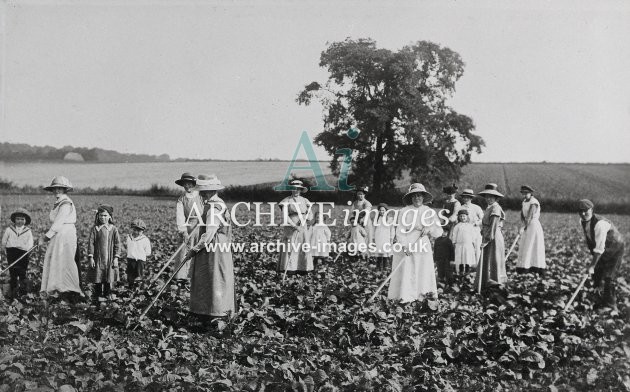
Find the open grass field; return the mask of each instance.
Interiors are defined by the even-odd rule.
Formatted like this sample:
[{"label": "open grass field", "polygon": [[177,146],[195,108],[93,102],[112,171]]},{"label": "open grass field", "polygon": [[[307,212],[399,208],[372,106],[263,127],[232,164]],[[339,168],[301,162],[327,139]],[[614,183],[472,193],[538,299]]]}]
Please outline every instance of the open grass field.
[{"label": "open grass field", "polygon": [[459,184],[463,187],[472,187],[476,190],[483,189],[483,183],[494,182],[498,184],[500,189],[504,190],[506,196],[518,197],[521,184],[529,184],[537,191],[540,198],[563,200],[572,199],[590,198],[596,202],[608,203],[613,202],[630,203],[630,164],[601,164],[549,163],[474,163],[464,169],[464,174]]},{"label": "open grass field", "polygon": [[[563,314],[561,310],[586,269],[587,254],[576,214],[546,213],[542,217],[549,268],[545,278],[514,274],[514,256],[508,261],[508,306],[502,306],[477,296],[471,288],[472,276],[466,277],[452,287],[440,287],[438,299],[405,305],[387,300],[385,291],[373,303],[363,304],[386,276],[367,264],[344,260],[322,267],[317,275],[289,277],[283,285],[274,269],[277,254],[235,254],[237,300],[240,308],[231,318],[204,326],[187,313],[188,293],[171,286],[135,332],[129,329],[163,282],[151,287],[145,284],[135,294],[119,289],[117,299],[96,307],[85,304],[69,305],[53,298],[43,299],[36,292],[10,304],[0,300],[0,392],[11,391],[302,391],[427,391],[460,390],[491,391],[535,390],[542,391],[630,391],[630,266],[626,261],[619,275],[619,315],[601,315],[593,310],[593,294],[589,288],[577,297],[575,309]],[[114,205],[114,220],[122,235],[130,232],[129,223],[135,218],[143,218],[148,224],[147,234],[154,246],[153,266],[164,262],[178,245],[174,222],[175,201],[142,197],[72,195],[79,213],[78,231],[83,248],[94,217],[93,209],[102,202]],[[46,231],[52,197],[6,195],[2,197],[3,229],[8,221],[8,212],[21,205],[32,211],[34,232],[38,235]],[[235,242],[266,241],[279,239],[279,227],[245,227],[234,229]],[[509,211],[504,235],[510,245],[516,234],[517,214]],[[608,215],[628,239],[630,232],[630,219],[626,216]],[[41,255],[32,261],[30,272],[37,290],[41,276]],[[339,241],[345,233],[341,225],[332,228],[334,241]]]}]

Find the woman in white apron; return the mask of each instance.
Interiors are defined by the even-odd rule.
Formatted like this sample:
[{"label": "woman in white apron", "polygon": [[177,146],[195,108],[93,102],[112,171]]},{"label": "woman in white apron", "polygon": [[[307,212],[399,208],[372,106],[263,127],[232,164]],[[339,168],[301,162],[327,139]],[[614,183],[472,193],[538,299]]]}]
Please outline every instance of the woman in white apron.
[{"label": "woman in white apron", "polygon": [[540,222],[540,202],[532,195],[534,192],[533,188],[527,185],[523,185],[520,190],[523,197],[521,216],[521,221],[523,225],[521,228],[521,237],[519,243],[519,249],[516,270],[519,273],[533,272],[542,274],[546,268],[544,237],[542,226]]},{"label": "woman in white apron", "polygon": [[42,240],[48,243],[43,266],[41,289],[41,293],[68,293],[70,299],[76,299],[76,295],[83,296],[79,282],[79,274],[75,258],[77,247],[76,218],[76,210],[72,200],[68,197],[67,192],[73,189],[72,185],[66,177],[59,176],[54,178],[49,186],[43,188],[53,193],[57,197],[49,216],[52,225]]}]

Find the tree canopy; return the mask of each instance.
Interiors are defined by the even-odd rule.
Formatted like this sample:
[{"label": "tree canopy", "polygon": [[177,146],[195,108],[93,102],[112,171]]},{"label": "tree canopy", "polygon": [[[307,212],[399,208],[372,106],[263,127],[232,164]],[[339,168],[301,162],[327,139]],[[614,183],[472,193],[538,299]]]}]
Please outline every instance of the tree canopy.
[{"label": "tree canopy", "polygon": [[457,112],[446,104],[455,91],[455,83],[463,75],[464,63],[458,53],[431,42],[421,41],[396,51],[376,47],[376,42],[371,39],[347,40],[333,43],[322,53],[319,66],[327,69],[329,76],[325,83],[313,82],[307,85],[297,98],[297,103],[308,105],[315,99],[323,105],[324,130],[315,137],[315,143],[323,147],[332,156],[331,169],[338,174],[343,156],[339,155],[339,149],[352,149],[352,171],[355,183],[370,184],[376,192],[394,185],[394,181],[407,173],[415,180],[433,184],[459,178],[462,167],[470,162],[471,152],[481,152],[484,141],[474,133],[475,127],[472,118]]}]

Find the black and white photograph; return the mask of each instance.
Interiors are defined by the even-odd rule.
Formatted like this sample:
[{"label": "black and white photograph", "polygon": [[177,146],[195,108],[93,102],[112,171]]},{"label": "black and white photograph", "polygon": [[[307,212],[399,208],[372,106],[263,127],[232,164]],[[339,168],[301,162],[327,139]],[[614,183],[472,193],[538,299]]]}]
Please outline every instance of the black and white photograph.
[{"label": "black and white photograph", "polygon": [[623,0],[478,0],[0,0],[0,392],[247,391],[255,392],[630,391],[630,47],[630,2]]}]

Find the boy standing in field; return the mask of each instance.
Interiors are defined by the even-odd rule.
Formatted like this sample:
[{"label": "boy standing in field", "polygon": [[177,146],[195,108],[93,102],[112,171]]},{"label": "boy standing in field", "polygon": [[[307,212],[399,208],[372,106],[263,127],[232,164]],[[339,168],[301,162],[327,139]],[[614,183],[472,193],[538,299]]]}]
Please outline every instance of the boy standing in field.
[{"label": "boy standing in field", "polygon": [[[2,238],[2,246],[5,248],[8,266],[21,257],[34,246],[34,242],[31,230],[28,226],[31,224],[31,218],[29,212],[23,208],[19,208],[9,216],[13,224],[6,228]],[[29,260],[29,256],[27,255],[10,269],[10,294],[11,298],[26,294],[25,285],[26,278]]]},{"label": "boy standing in field", "polygon": [[616,299],[616,295],[615,278],[622,262],[625,248],[623,238],[621,234],[613,224],[608,219],[593,213],[594,205],[589,199],[583,199],[579,201],[578,208],[582,226],[588,248],[592,256],[588,271],[592,276],[594,286],[598,292],[601,292],[603,282],[603,293],[601,297],[601,303],[597,306],[617,310]]},{"label": "boy standing in field", "polygon": [[438,281],[444,282],[448,285],[452,284],[453,274],[453,268],[450,263],[454,263],[455,255],[453,243],[449,237],[450,228],[448,225],[443,227],[443,231],[441,237],[436,238],[434,243],[433,256],[437,265],[438,273]]},{"label": "boy standing in field", "polygon": [[131,291],[136,287],[136,279],[144,277],[144,264],[151,253],[151,246],[150,241],[143,233],[146,228],[144,221],[140,219],[137,219],[132,222],[131,226],[132,232],[131,236],[127,235],[126,241],[127,255],[127,263],[126,270],[128,286]]}]

